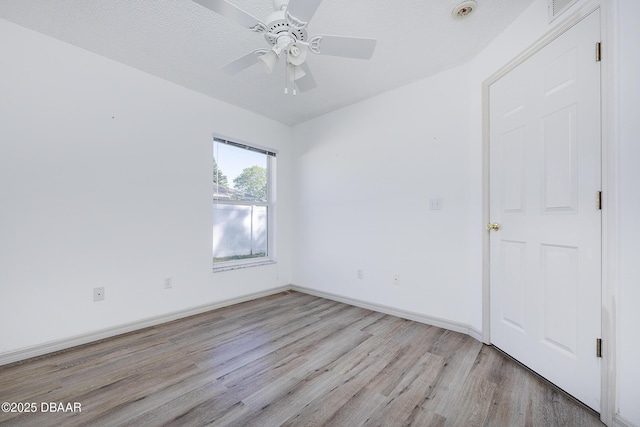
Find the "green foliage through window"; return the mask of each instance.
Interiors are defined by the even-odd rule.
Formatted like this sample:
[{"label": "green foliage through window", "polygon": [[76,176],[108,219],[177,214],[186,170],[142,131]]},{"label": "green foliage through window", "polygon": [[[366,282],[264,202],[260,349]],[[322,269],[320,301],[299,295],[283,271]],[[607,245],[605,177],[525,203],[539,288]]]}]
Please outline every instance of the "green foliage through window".
[{"label": "green foliage through window", "polygon": [[234,188],[244,193],[241,198],[246,199],[250,199],[263,201],[267,201],[267,179],[266,168],[255,165],[248,168],[243,169],[242,173],[233,180]]}]

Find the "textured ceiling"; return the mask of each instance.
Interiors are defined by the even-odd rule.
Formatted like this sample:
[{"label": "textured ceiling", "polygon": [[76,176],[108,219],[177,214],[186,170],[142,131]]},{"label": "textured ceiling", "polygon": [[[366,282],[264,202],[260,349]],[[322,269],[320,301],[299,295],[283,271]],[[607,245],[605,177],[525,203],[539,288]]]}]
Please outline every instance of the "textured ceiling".
[{"label": "textured ceiling", "polygon": [[[261,34],[254,33],[189,0],[0,0],[0,18],[51,36],[194,90],[287,124],[292,125],[437,73],[469,61],[523,11],[534,0],[478,0],[478,6],[473,14],[462,20],[452,19],[451,10],[463,0],[323,0],[309,25],[308,35],[324,34],[374,38],[379,41],[372,59],[367,61],[340,57],[309,55],[307,61],[319,87],[295,96],[284,96],[284,66],[280,63],[270,76],[258,64],[231,76],[219,70],[221,66],[258,48],[269,47]],[[229,0],[263,21],[272,10],[271,0]]]}]

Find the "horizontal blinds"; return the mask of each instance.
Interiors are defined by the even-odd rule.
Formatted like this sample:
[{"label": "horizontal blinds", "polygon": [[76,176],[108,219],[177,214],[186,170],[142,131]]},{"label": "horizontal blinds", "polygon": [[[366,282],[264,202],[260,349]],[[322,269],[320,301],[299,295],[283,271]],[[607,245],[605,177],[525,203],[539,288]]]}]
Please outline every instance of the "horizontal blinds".
[{"label": "horizontal blinds", "polygon": [[276,152],[268,150],[264,148],[259,148],[254,146],[250,146],[245,144],[232,141],[225,140],[220,138],[214,137],[214,141],[217,142],[237,147],[256,152],[270,156],[276,157]]}]

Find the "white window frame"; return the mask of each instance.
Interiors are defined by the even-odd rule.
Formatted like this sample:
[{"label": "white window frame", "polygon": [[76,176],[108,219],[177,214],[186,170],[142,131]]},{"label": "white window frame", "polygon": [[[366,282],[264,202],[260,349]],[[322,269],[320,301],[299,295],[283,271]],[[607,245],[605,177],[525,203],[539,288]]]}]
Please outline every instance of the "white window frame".
[{"label": "white window frame", "polygon": [[[231,206],[265,206],[267,209],[267,256],[261,257],[251,258],[218,262],[213,263],[213,272],[217,272],[258,266],[272,264],[276,263],[275,245],[276,203],[276,194],[275,190],[276,174],[276,159],[278,151],[270,148],[242,141],[217,134],[213,134],[212,149],[215,145],[216,141],[224,143],[229,143],[240,148],[261,152],[265,154],[267,158],[267,202],[254,202],[239,200],[219,200],[215,198],[215,191],[212,191],[213,199],[213,207],[216,203]],[[217,158],[216,161],[219,169],[223,170]]]}]

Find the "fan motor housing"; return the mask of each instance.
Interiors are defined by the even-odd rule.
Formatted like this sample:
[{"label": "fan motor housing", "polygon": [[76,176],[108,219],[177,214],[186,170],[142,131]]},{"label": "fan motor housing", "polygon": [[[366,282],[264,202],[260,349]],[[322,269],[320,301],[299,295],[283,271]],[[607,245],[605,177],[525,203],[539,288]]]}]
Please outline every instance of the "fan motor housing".
[{"label": "fan motor housing", "polygon": [[290,27],[287,22],[285,16],[285,12],[280,10],[281,11],[275,11],[268,16],[267,23],[267,31],[264,35],[265,39],[274,47],[277,43],[278,36],[287,34],[299,41],[307,42],[308,36],[305,28],[299,29]]}]

